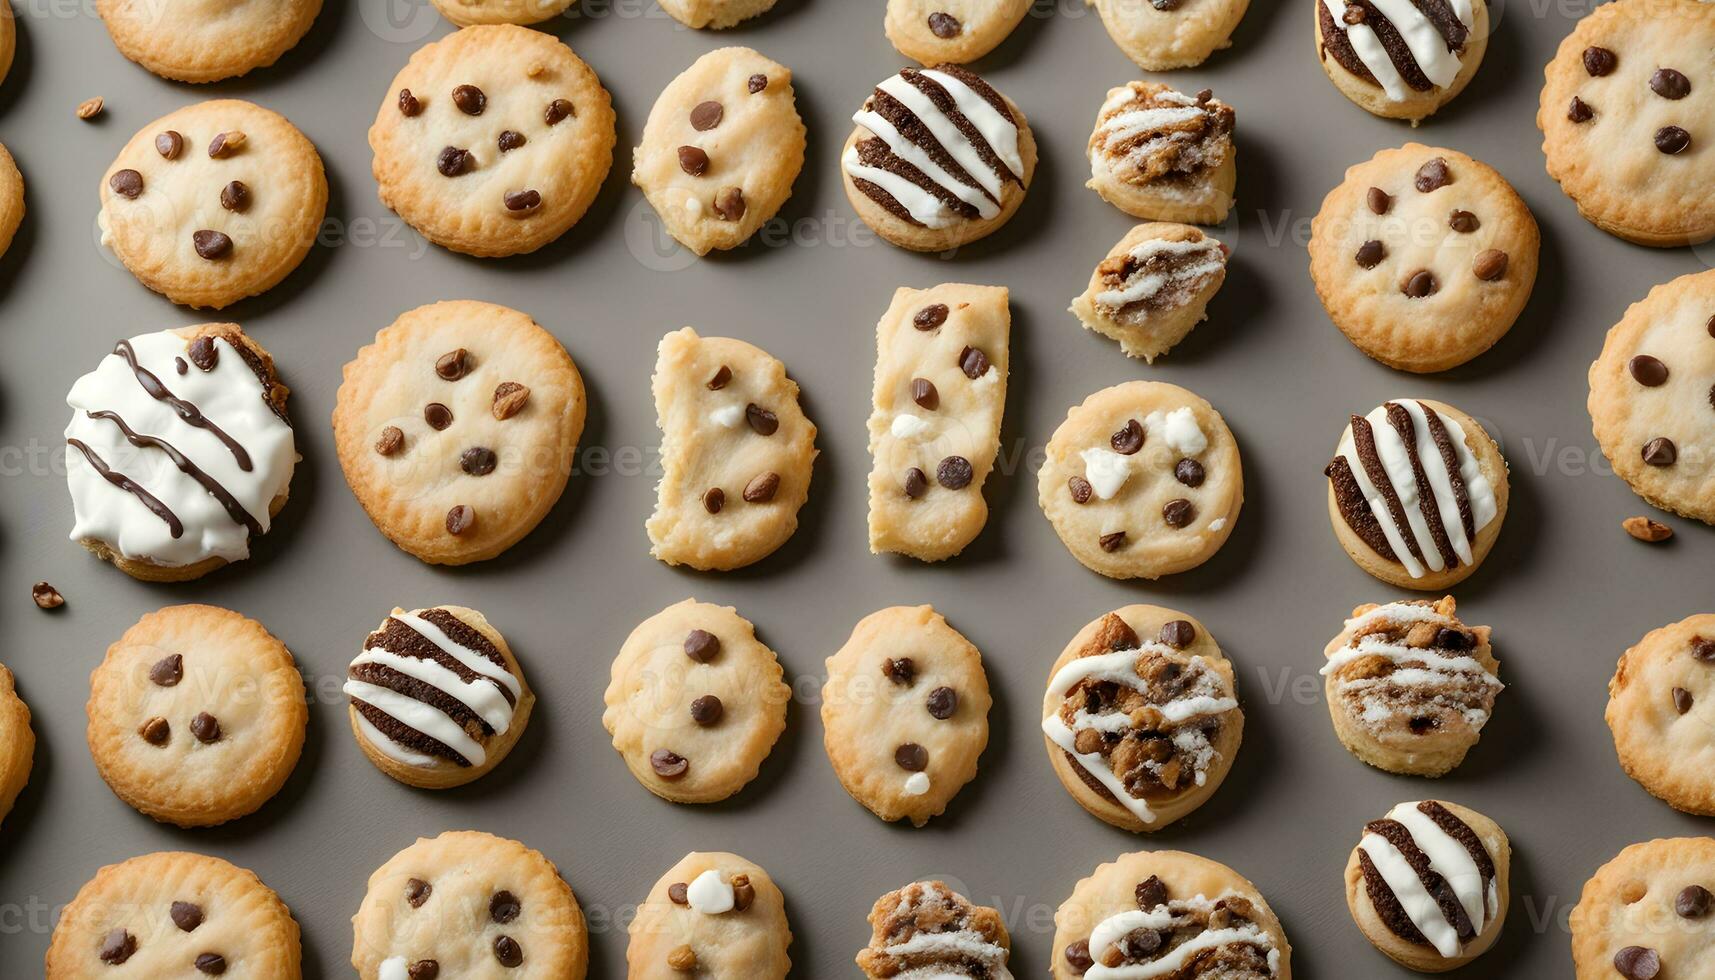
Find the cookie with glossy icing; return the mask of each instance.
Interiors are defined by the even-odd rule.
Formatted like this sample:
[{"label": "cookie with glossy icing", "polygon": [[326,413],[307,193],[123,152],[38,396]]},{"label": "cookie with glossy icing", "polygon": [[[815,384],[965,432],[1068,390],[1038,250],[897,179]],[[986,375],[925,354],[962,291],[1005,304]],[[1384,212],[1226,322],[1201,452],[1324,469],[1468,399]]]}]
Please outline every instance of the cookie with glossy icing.
[{"label": "cookie with glossy icing", "polygon": [[1086,329],[1118,341],[1125,354],[1151,363],[1186,337],[1197,324],[1207,318],[1206,307],[1224,282],[1229,250],[1223,243],[1187,224],[1147,223],[1136,226],[1110,250],[1093,272],[1085,292],[1073,300],[1070,310]]},{"label": "cookie with glossy icing", "polygon": [[1199,65],[1214,52],[1229,47],[1231,36],[1248,8],[1249,0],[1086,0],[1087,4],[1096,8],[1109,35],[1125,54],[1146,71],[1157,72]]},{"label": "cookie with glossy icing", "polygon": [[323,0],[191,0],[187,2],[160,3],[153,0],[97,0],[95,7],[120,53],[157,75],[177,81],[207,83],[237,76],[273,64],[303,38],[321,10]]},{"label": "cookie with glossy icing", "polygon": [[722,852],[691,852],[671,868],[654,884],[628,927],[627,976],[633,980],[647,980],[697,976],[746,978],[750,980],[785,980],[791,965],[788,951],[792,938],[780,889],[764,869],[739,855]]},{"label": "cookie with glossy icing", "polygon": [[962,64],[975,61],[990,52],[1007,38],[1030,10],[1031,0],[888,0],[884,22],[885,35],[900,53],[927,66],[946,63]]},{"label": "cookie with glossy icing", "polygon": [[[22,175],[11,155],[4,145],[0,143],[0,257],[7,251],[25,214],[25,187]],[[0,24],[10,23],[9,16],[0,16]]]},{"label": "cookie with glossy icing", "polygon": [[27,706],[17,694],[14,674],[0,663],[0,821],[4,820],[26,784],[33,766],[35,738],[31,725],[31,715]]},{"label": "cookie with glossy icing", "polygon": [[1715,940],[1707,921],[1715,902],[1715,839],[1700,837],[1660,839],[1630,845],[1596,871],[1583,887],[1580,900],[1570,913],[1571,949],[1576,980],[1612,980],[1616,977],[1704,977],[1715,973]]},{"label": "cookie with glossy icing", "polygon": [[1134,81],[1108,90],[1086,149],[1092,175],[1086,185],[1122,211],[1143,220],[1215,225],[1225,220],[1234,201],[1236,182],[1236,150],[1232,139],[1237,114],[1232,106],[1214,97],[1208,89],[1189,96],[1160,83]]},{"label": "cookie with glossy icing", "polygon": [[1715,746],[1709,719],[1715,718],[1715,614],[1699,614],[1651,631],[1624,653],[1609,684],[1609,699],[1605,714],[1623,770],[1649,792],[1680,811],[1715,816],[1715,777],[1701,761]]},{"label": "cookie with glossy icing", "polygon": [[857,964],[871,980],[891,980],[896,977],[988,978],[1002,980],[1011,976],[1007,964],[1011,950],[1010,936],[1000,913],[994,908],[978,906],[940,880],[915,882],[879,897],[867,917],[872,930],[869,945],[857,954]]},{"label": "cookie with glossy icing", "polygon": [[1319,59],[1330,80],[1351,101],[1375,115],[1418,123],[1459,94],[1474,76],[1486,51],[1491,21],[1486,0],[1314,0],[1315,36]]}]

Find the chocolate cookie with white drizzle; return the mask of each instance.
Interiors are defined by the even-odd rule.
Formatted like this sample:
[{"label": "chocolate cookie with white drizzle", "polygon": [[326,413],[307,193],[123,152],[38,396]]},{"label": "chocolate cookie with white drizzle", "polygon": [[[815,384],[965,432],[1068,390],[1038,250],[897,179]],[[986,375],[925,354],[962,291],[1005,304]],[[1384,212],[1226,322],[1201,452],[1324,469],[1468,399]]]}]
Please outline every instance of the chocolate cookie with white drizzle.
[{"label": "chocolate cookie with white drizzle", "polygon": [[1316,38],[1322,68],[1337,88],[1357,105],[1378,116],[1419,122],[1456,96],[1474,76],[1486,50],[1490,24],[1487,0],[1315,0]]}]

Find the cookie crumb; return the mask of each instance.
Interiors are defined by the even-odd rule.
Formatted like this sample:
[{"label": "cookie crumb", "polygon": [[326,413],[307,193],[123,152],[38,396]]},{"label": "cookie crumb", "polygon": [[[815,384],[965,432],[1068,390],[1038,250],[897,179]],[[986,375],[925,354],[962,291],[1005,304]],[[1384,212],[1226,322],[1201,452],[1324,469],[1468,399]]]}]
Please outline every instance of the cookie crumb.
[{"label": "cookie crumb", "polygon": [[63,606],[65,602],[64,597],[49,583],[45,581],[34,583],[32,590],[32,598],[39,609],[50,610]]},{"label": "cookie crumb", "polygon": [[698,961],[694,950],[688,945],[680,945],[672,950],[668,955],[667,962],[670,968],[676,971],[688,973],[696,970],[698,966]]},{"label": "cookie crumb", "polygon": [[1644,516],[1634,516],[1624,520],[1621,525],[1629,535],[1638,540],[1651,543],[1659,543],[1672,537],[1674,532],[1671,527]]},{"label": "cookie crumb", "polygon": [[76,117],[81,120],[90,120],[102,113],[104,106],[104,100],[99,96],[80,102],[76,110]]}]

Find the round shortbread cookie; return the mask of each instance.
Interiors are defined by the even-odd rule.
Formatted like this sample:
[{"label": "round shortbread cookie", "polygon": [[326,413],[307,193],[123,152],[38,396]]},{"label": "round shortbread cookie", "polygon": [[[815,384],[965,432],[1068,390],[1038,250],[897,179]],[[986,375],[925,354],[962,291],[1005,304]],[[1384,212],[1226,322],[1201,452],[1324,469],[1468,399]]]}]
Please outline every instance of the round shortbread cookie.
[{"label": "round shortbread cookie", "polygon": [[1485,55],[1491,24],[1487,0],[1469,0],[1440,4],[1388,3],[1375,0],[1313,0],[1316,48],[1323,70],[1341,93],[1365,110],[1383,118],[1410,120],[1414,126],[1459,94],[1475,74]]},{"label": "round shortbread cookie", "polygon": [[1128,215],[1152,221],[1216,224],[1225,220],[1234,201],[1237,170],[1233,135],[1236,111],[1206,89],[1191,97],[1160,83],[1135,81],[1110,89],[1100,109],[1086,150],[1092,175],[1085,185]]},{"label": "round shortbread cookie", "polygon": [[856,962],[870,980],[891,980],[895,977],[1004,979],[1012,976],[1006,965],[1010,955],[1010,934],[997,909],[975,905],[940,880],[916,882],[879,897],[867,917],[872,929],[869,945],[858,953]]},{"label": "round shortbread cookie", "polygon": [[542,23],[563,14],[574,0],[432,0],[436,8],[445,18],[461,27],[486,24],[504,24],[527,25]]},{"label": "round shortbread cookie", "polygon": [[1715,816],[1715,695],[1715,614],[1699,614],[1651,631],[1621,657],[1611,682],[1605,717],[1613,735],[1618,758],[1625,772],[1651,793],[1682,812]]},{"label": "round shortbread cookie", "polygon": [[1230,37],[1248,8],[1249,0],[1086,0],[1087,5],[1095,6],[1110,36],[1126,55],[1146,71],[1162,71],[1199,65],[1214,52],[1230,45]]},{"label": "round shortbread cookie", "polygon": [[724,29],[732,27],[745,20],[764,14],[774,7],[777,0],[658,0],[659,6],[672,17],[689,27],[696,29]]},{"label": "round shortbread cookie", "polygon": [[[0,258],[6,253],[25,215],[25,187],[22,175],[13,158],[5,146],[0,143]],[[9,17],[0,17],[0,24],[10,24]]]},{"label": "round shortbread cookie", "polygon": [[33,765],[35,738],[31,725],[31,713],[16,691],[14,674],[0,663],[0,822],[10,812],[18,796],[26,784]]},{"label": "round shortbread cookie", "polygon": [[3,81],[8,72],[14,57],[16,45],[16,35],[15,16],[9,3],[0,8],[0,81]]},{"label": "round shortbread cookie", "polygon": [[791,966],[788,951],[792,938],[780,890],[764,869],[741,856],[722,852],[692,852],[671,868],[656,882],[629,925],[628,978],[644,980],[699,976],[744,978],[748,980],[784,980]]},{"label": "round shortbread cookie", "polygon": [[986,55],[1007,38],[1031,9],[1031,0],[888,0],[884,20],[884,32],[897,51],[927,66],[947,63],[960,64],[972,62]]},{"label": "round shortbread cookie", "polygon": [[1112,248],[1095,269],[1085,292],[1072,301],[1070,310],[1087,329],[1118,341],[1125,354],[1151,362],[1172,348],[1206,317],[1206,306],[1223,284],[1230,251],[1227,246],[1188,224],[1148,223],[1136,226]]},{"label": "round shortbread cookie", "polygon": [[121,54],[159,76],[179,81],[205,83],[242,75],[256,68],[272,65],[304,36],[323,7],[320,0],[96,0],[96,8]]},{"label": "round shortbread cookie", "polygon": [[1629,846],[1600,868],[1585,884],[1580,901],[1570,914],[1572,956],[1577,980],[1632,980],[1703,977],[1715,974],[1715,931],[1707,926],[1715,904],[1715,838],[1697,837],[1654,840]]}]

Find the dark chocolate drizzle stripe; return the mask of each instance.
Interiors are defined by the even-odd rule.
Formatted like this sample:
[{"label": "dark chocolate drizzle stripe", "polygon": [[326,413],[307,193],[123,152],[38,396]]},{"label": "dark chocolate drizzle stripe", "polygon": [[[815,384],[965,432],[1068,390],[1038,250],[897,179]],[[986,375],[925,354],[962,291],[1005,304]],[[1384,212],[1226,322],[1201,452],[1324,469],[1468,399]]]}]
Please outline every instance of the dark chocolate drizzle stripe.
[{"label": "dark chocolate drizzle stripe", "polygon": [[445,609],[437,607],[425,610],[418,614],[421,618],[442,630],[454,643],[479,654],[492,663],[505,669],[510,673],[511,669],[503,655],[481,632],[470,626]]},{"label": "dark chocolate drizzle stripe", "polygon": [[[980,192],[998,205],[996,198],[952,158],[951,153],[916,114],[886,92],[877,87],[866,106],[888,120],[903,137],[922,150],[952,178]],[[980,211],[923,173],[920,169],[893,153],[885,140],[878,136],[860,140],[855,146],[860,162],[905,180],[931,194],[949,210],[970,221],[980,217]],[[1021,176],[1012,173],[977,128],[957,108],[956,101],[943,87],[914,68],[903,68],[898,74],[933,103],[947,117],[1001,181],[1022,185]],[[960,80],[1017,127],[1017,120],[1000,94],[980,78],[956,65],[940,65],[933,69]],[[906,207],[884,189],[870,181],[853,176],[853,185],[889,213],[913,225],[922,226]]]},{"label": "dark chocolate drizzle stripe", "polygon": [[454,674],[465,683],[485,681],[494,685],[511,705],[516,705],[516,699],[509,688],[492,678],[474,671],[455,657],[449,654],[405,623],[390,617],[380,630],[372,633],[367,637],[364,646],[365,650],[379,649],[397,656],[433,661]]},{"label": "dark chocolate drizzle stripe", "polygon": [[167,524],[171,535],[175,539],[182,537],[184,530],[183,523],[171,509],[147,490],[127,476],[114,470],[90,447],[78,439],[68,438],[68,444],[79,451],[87,461],[106,481],[122,490],[130,493]]},{"label": "dark chocolate drizzle stripe", "polygon": [[1475,545],[1476,529],[1467,486],[1461,473],[1457,451],[1439,414],[1428,405],[1419,400],[1418,404],[1424,413],[1431,436],[1435,443],[1449,477],[1450,484],[1467,541]]},{"label": "dark chocolate drizzle stripe", "polygon": [[[1398,851],[1414,871],[1425,890],[1436,902],[1443,916],[1463,944],[1476,936],[1476,931],[1452,887],[1432,866],[1429,858],[1416,843],[1409,829],[1399,822],[1389,819],[1382,819],[1366,824],[1365,832],[1383,838]],[[1378,877],[1381,887],[1391,893],[1385,882]],[[1370,896],[1373,905],[1377,896],[1372,892]]]},{"label": "dark chocolate drizzle stripe", "polygon": [[251,534],[260,535],[264,530],[257,519],[251,515],[229,490],[163,438],[138,433],[116,412],[105,410],[85,412],[90,418],[109,421],[118,427],[128,442],[138,448],[153,448],[164,452],[179,470],[194,480],[225,509],[234,522],[247,528]]},{"label": "dark chocolate drizzle stripe", "polygon": [[475,712],[449,692],[383,664],[375,663],[358,663],[349,668],[350,677],[394,692],[437,709],[468,731],[474,724],[485,734],[492,734],[492,730]]},{"label": "dark chocolate drizzle stripe", "polygon": [[1394,934],[1406,942],[1414,945],[1429,946],[1428,940],[1415,925],[1373,862],[1368,853],[1360,848],[1358,854],[1360,869],[1365,885],[1366,893],[1378,917]]},{"label": "dark chocolate drizzle stripe", "polygon": [[[923,122],[902,103],[888,93],[877,88],[870,107],[893,125],[900,134],[920,149],[947,173],[961,183],[980,191],[998,206],[999,201],[986,191],[975,178],[957,162]],[[901,170],[892,171],[933,194],[946,205],[969,218],[979,217],[977,209],[931,179],[909,163],[899,159]],[[878,162],[871,164],[889,169],[885,159],[892,154],[886,142],[878,137],[864,141],[877,144],[880,152],[872,151]]]},{"label": "dark chocolate drizzle stripe", "polygon": [[387,713],[360,699],[352,698],[352,705],[370,724],[391,740],[421,754],[443,758],[461,767],[469,767],[471,762],[443,743],[399,721]]},{"label": "dark chocolate drizzle stripe", "polygon": [[[1401,439],[1406,449],[1417,493],[1420,512],[1424,519],[1432,540],[1446,567],[1454,568],[1461,564],[1441,519],[1437,496],[1426,474],[1419,451],[1414,419],[1408,410],[1393,401],[1384,404],[1386,417]],[[1402,535],[1411,532],[1411,528],[1402,526]]]},{"label": "dark chocolate drizzle stripe", "polygon": [[1492,858],[1484,844],[1473,829],[1439,802],[1431,800],[1422,802],[1418,806],[1418,810],[1433,821],[1448,835],[1462,844],[1477,866],[1482,878],[1485,896],[1489,885],[1498,875]]},{"label": "dark chocolate drizzle stripe", "polygon": [[[936,198],[943,206],[967,219],[975,219],[981,216],[975,207],[960,199],[951,191],[936,182],[912,164],[892,154],[885,140],[879,137],[872,137],[859,142],[856,147],[859,160],[862,164],[884,170],[910,182]],[[854,184],[891,213],[913,224],[922,225],[910,213],[908,209],[883,188],[863,178],[853,177]]]},{"label": "dark chocolate drizzle stripe", "polygon": [[[1395,25],[1369,0],[1348,0],[1348,6],[1356,6],[1365,12],[1363,23],[1373,31],[1404,82],[1415,91],[1432,91],[1436,86],[1424,73]],[[1358,54],[1348,38],[1346,26],[1338,21],[1322,0],[1317,0],[1324,50],[1352,75],[1374,84],[1380,84]],[[1469,36],[1469,30],[1458,18],[1447,0],[1413,0],[1414,5],[1424,14],[1453,52],[1462,52]]]},{"label": "dark chocolate drizzle stripe", "polygon": [[[917,69],[906,68],[899,74],[928,98],[954,125],[983,160],[1003,182],[1021,183],[1020,178],[1005,165],[980,131],[959,109],[956,100],[943,86]],[[995,92],[973,74],[947,71],[947,65],[937,70],[963,81],[1016,126],[1016,121]]]},{"label": "dark chocolate drizzle stripe", "polygon": [[1373,430],[1367,420],[1355,415],[1350,418],[1355,450],[1370,482],[1382,496],[1392,519],[1413,558],[1424,564],[1424,557],[1397,493],[1380,459],[1375,446]]},{"label": "dark chocolate drizzle stripe", "polygon": [[1342,455],[1335,457],[1324,471],[1330,481],[1337,505],[1347,526],[1369,547],[1384,559],[1397,562],[1398,558],[1356,481],[1347,459]]},{"label": "dark chocolate drizzle stripe", "polygon": [[231,452],[240,469],[249,473],[254,467],[246,449],[217,425],[206,417],[196,405],[173,394],[158,377],[139,363],[135,352],[128,340],[119,340],[113,352],[125,359],[139,384],[151,397],[168,405],[186,424],[208,431],[223,443]]}]

